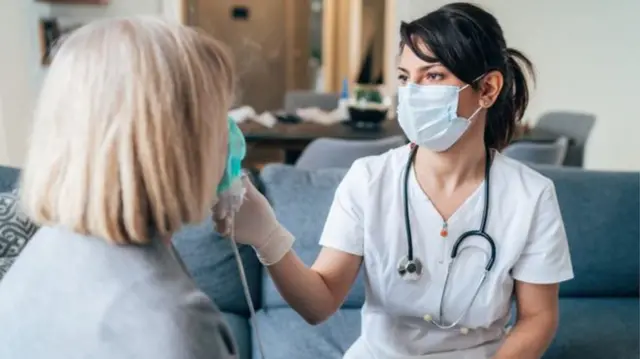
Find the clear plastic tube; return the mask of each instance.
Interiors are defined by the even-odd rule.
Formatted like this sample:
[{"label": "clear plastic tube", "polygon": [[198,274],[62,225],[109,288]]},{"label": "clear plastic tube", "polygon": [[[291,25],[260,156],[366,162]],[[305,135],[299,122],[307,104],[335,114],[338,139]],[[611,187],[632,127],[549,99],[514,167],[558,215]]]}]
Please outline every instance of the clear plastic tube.
[{"label": "clear plastic tube", "polygon": [[[238,269],[245,298],[250,311],[251,318],[250,319],[253,330],[258,346],[260,354],[262,359],[266,359],[264,346],[258,326],[254,303],[253,303],[242,260],[237,243],[235,240],[235,232],[234,219],[235,213],[239,210],[244,198],[245,190],[241,180],[233,181],[227,190],[220,194],[220,200],[217,208],[224,216],[225,227],[228,229],[224,234],[230,242],[234,255]],[[346,319],[343,313],[339,310],[334,314],[340,322],[339,334],[343,334],[346,327]],[[344,351],[341,346],[339,339],[331,335],[337,350],[343,355]]]},{"label": "clear plastic tube", "polygon": [[246,301],[250,311],[250,319],[259,348],[260,354],[262,359],[266,359],[264,348],[260,333],[258,326],[254,304],[252,300],[249,287],[240,253],[236,242],[234,236],[233,214],[231,214],[230,223],[230,233],[229,237],[236,261]]}]

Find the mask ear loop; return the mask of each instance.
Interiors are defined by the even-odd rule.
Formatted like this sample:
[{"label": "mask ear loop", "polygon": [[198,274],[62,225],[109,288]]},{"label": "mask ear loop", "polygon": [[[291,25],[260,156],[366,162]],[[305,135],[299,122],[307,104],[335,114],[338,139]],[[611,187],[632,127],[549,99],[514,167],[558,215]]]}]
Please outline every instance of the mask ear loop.
[{"label": "mask ear loop", "polygon": [[467,88],[472,84],[483,78],[486,74],[483,74],[477,77],[469,83],[460,88],[459,87],[458,93],[459,93]]},{"label": "mask ear loop", "polygon": [[[471,121],[482,109],[486,108],[482,102],[479,107],[466,119],[469,121]],[[485,74],[482,74],[474,79],[471,83],[467,84],[461,88],[459,89],[458,93],[459,93],[470,86],[471,86],[471,84],[476,82],[485,76]]]},{"label": "mask ear loop", "polygon": [[467,121],[471,121],[484,107],[483,106],[479,106],[467,119]]}]

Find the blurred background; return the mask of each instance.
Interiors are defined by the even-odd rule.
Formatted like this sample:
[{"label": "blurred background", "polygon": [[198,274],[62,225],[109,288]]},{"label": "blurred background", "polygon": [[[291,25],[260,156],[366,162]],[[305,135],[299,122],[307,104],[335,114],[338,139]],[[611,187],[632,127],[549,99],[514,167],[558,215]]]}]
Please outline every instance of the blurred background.
[{"label": "blurred background", "polygon": [[[60,35],[94,19],[139,14],[161,15],[200,28],[224,41],[234,51],[241,80],[237,100],[231,115],[240,124],[251,146],[249,159],[256,168],[267,162],[296,163],[314,141],[333,141],[338,155],[350,151],[341,147],[365,142],[370,148],[362,153],[378,153],[403,142],[402,135],[394,119],[395,73],[399,22],[421,16],[448,2],[439,0],[173,0],[0,0],[0,164],[20,166],[23,161],[34,102],[50,61],[48,50]],[[640,117],[637,109],[640,55],[640,25],[635,17],[640,11],[640,2],[633,0],[601,1],[553,0],[481,0],[476,2],[493,13],[503,26],[509,46],[521,49],[536,64],[538,82],[519,137],[507,153],[524,161],[612,170],[640,170]]]}]

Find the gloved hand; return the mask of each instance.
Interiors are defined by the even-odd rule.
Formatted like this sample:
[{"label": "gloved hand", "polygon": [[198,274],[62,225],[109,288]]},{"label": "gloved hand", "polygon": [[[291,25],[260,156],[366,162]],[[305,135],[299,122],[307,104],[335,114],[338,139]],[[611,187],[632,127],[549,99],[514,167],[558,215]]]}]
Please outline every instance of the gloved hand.
[{"label": "gloved hand", "polygon": [[[228,218],[220,218],[224,215],[214,205],[213,212],[213,217],[218,233],[232,235],[236,242],[253,246],[261,262],[265,265],[276,264],[291,248],[294,241],[293,237],[277,220],[275,214],[268,201],[255,187],[245,174],[241,179],[246,190],[244,200],[239,210],[233,217],[233,221]],[[232,223],[234,227],[232,232],[230,227]]]}]

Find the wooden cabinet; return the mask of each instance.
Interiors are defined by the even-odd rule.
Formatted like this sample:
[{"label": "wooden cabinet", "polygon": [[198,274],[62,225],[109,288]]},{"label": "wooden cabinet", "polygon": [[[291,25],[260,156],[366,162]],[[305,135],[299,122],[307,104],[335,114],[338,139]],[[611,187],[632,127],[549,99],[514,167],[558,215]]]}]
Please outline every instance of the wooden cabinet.
[{"label": "wooden cabinet", "polygon": [[186,10],[185,19],[187,24],[198,27],[219,39],[229,46],[234,54],[239,78],[238,104],[249,105],[255,108],[257,112],[282,109],[285,91],[308,88],[309,28],[310,5],[308,0],[277,0],[242,2],[235,0],[185,0]]}]

